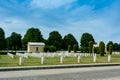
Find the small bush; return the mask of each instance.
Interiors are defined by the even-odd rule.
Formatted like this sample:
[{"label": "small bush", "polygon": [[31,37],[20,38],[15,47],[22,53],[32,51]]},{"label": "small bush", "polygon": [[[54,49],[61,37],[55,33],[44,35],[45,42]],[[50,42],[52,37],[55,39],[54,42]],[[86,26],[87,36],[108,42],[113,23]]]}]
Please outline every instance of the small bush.
[{"label": "small bush", "polygon": [[71,50],[71,45],[68,45],[68,51],[70,54]]},{"label": "small bush", "polygon": [[54,46],[45,46],[44,48],[44,52],[55,52],[56,51],[56,47]]},{"label": "small bush", "polygon": [[104,56],[105,52],[105,45],[103,41],[102,40],[99,44],[99,52],[101,56]]},{"label": "small bush", "polygon": [[77,50],[77,45],[75,44],[74,43],[73,48],[73,49],[76,54]]}]

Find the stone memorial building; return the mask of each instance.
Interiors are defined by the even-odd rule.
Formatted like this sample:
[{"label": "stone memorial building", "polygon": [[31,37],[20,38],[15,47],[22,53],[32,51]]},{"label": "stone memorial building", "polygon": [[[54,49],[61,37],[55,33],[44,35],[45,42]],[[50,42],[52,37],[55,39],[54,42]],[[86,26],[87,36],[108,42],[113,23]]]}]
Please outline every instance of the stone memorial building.
[{"label": "stone memorial building", "polygon": [[27,48],[27,52],[39,52],[37,53],[42,52],[44,51],[44,48],[45,44],[41,42],[28,42]]}]

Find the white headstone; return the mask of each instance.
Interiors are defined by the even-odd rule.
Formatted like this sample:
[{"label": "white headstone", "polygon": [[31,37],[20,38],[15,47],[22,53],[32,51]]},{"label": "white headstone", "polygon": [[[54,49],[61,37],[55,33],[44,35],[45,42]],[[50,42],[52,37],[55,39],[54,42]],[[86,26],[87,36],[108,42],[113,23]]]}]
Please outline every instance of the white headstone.
[{"label": "white headstone", "polygon": [[10,53],[8,53],[6,54],[12,58],[14,58],[14,55]]},{"label": "white headstone", "polygon": [[44,64],[44,57],[41,57],[41,64]]},{"label": "white headstone", "polygon": [[63,56],[61,54],[60,58],[60,62],[62,65],[63,61]]},{"label": "white headstone", "polygon": [[108,55],[108,62],[111,62],[111,55]]},{"label": "white headstone", "polygon": [[20,56],[19,59],[19,65],[22,65],[23,61],[22,58],[24,58]]},{"label": "white headstone", "polygon": [[78,55],[78,62],[79,64],[81,60],[81,56],[79,55]]},{"label": "white headstone", "polygon": [[97,58],[95,53],[93,56],[93,62],[96,62]]}]

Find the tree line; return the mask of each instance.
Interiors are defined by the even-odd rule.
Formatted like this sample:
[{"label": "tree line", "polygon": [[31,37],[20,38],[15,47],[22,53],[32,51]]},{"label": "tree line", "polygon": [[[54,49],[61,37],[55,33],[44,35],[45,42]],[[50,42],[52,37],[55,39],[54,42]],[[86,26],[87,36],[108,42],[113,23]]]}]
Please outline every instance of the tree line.
[{"label": "tree line", "polygon": [[[62,38],[61,34],[57,31],[53,31],[49,33],[49,35],[48,39],[44,39],[42,33],[41,35],[41,31],[37,28],[32,28],[34,27],[30,28],[26,31],[26,32],[23,38],[22,38],[21,34],[14,32],[12,32],[10,36],[6,38],[5,39],[5,34],[3,29],[1,27],[0,30],[0,50],[26,50],[27,48],[27,43],[30,42],[44,42],[46,45],[44,49],[45,52],[50,51],[48,52],[52,52],[62,50],[68,50],[70,52],[71,50],[75,50],[73,51],[75,52],[79,50],[82,52],[92,53],[92,49],[94,44],[96,44],[96,43],[92,35],[93,34],[87,33],[83,33],[80,39],[80,48],[77,41],[73,35],[72,34],[68,34],[66,35]],[[120,44],[116,43],[114,43],[111,41],[109,41],[107,45],[106,44],[108,52],[110,47],[113,51],[119,51],[120,49]],[[105,44],[102,40],[101,42],[100,40],[99,47],[95,47],[94,51],[97,53],[100,53],[100,51],[104,53],[106,51],[102,49],[105,49]]]}]

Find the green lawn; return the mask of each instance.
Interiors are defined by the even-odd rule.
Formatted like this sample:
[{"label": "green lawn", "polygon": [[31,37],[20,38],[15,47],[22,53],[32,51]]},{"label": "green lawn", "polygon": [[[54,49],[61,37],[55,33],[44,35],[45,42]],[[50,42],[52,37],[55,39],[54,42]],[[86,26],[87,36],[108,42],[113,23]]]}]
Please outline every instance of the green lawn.
[{"label": "green lawn", "polygon": [[19,57],[17,56],[13,57],[15,58],[13,59],[6,55],[0,55],[0,67],[5,67],[3,66],[7,67],[12,66],[17,66],[19,61]]},{"label": "green lawn", "polygon": [[[14,59],[11,58],[7,55],[0,55],[0,67],[6,67],[10,66],[8,67],[13,66],[19,66],[19,57],[17,56],[14,57]],[[24,57],[22,66],[42,66],[41,63],[41,59],[40,58],[30,57],[27,59],[25,59]],[[45,57],[45,61],[43,65],[56,65],[60,64],[60,57]],[[77,64],[77,57],[65,57],[64,60],[63,64]],[[89,63],[93,63],[93,58],[91,57],[81,57],[81,62],[79,64],[85,64]],[[97,62],[95,63],[107,63],[107,55],[106,55],[102,57],[99,55],[97,55]],[[112,61],[110,62],[120,62],[120,55],[112,55]]]}]

